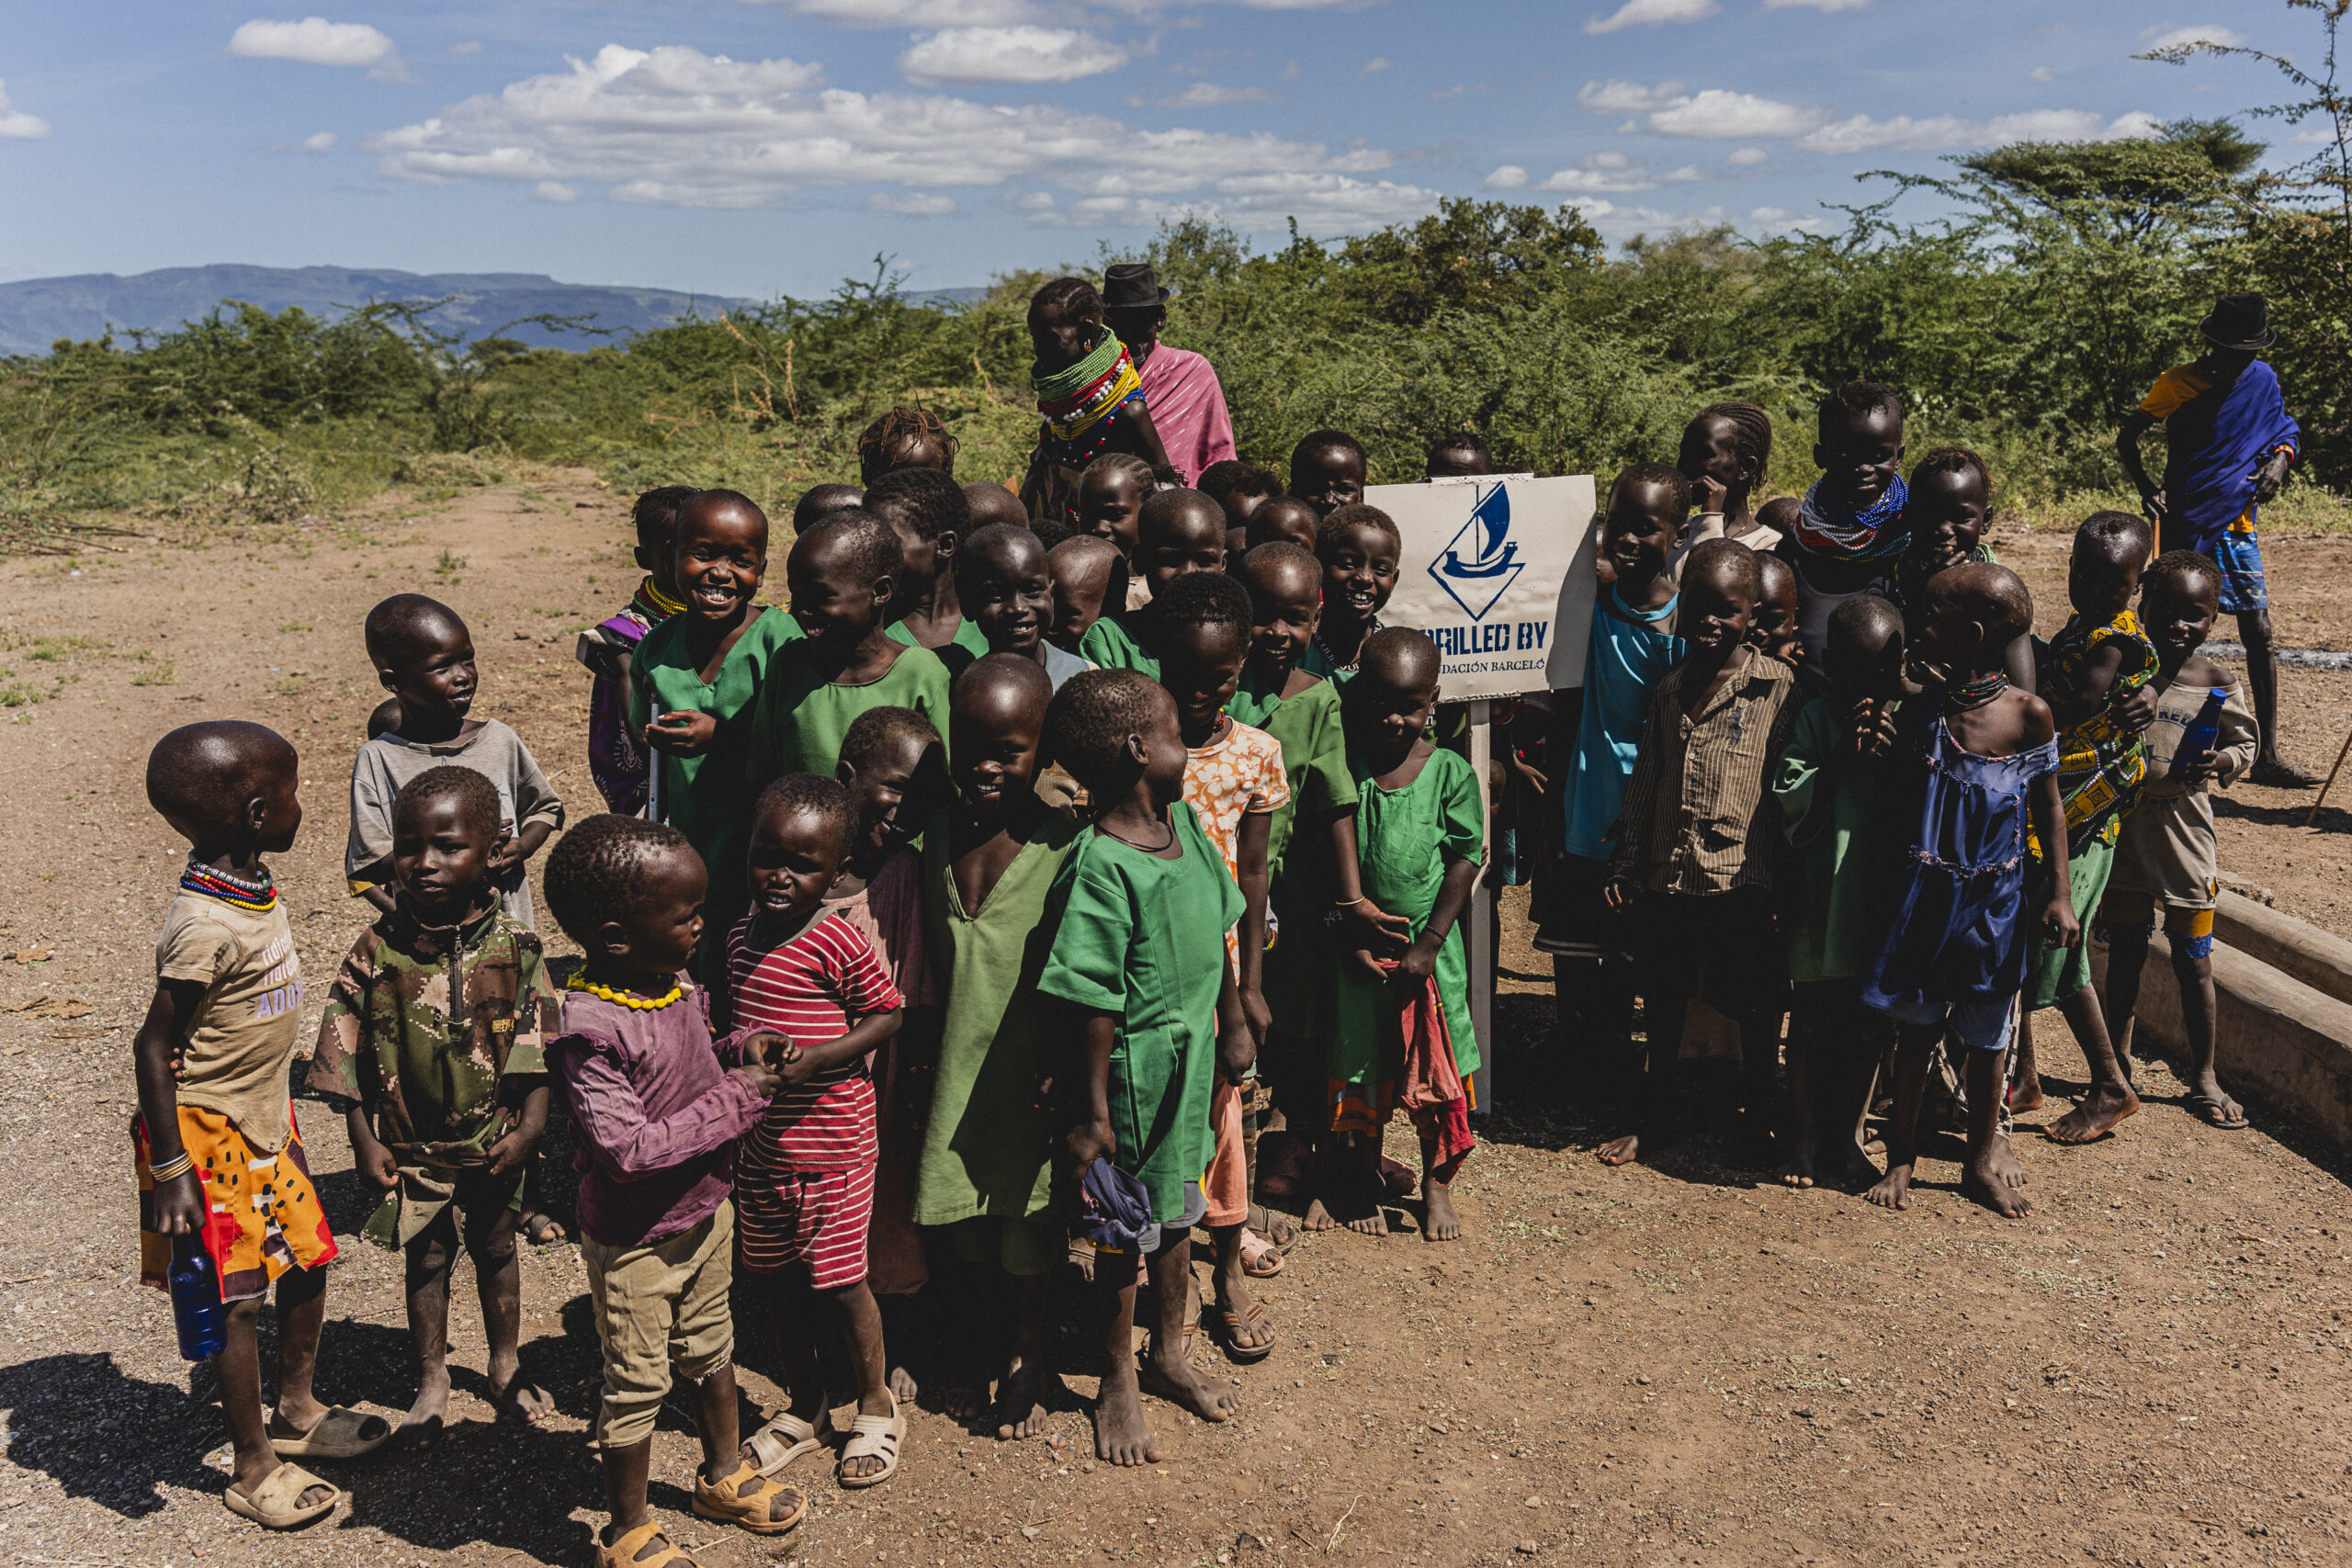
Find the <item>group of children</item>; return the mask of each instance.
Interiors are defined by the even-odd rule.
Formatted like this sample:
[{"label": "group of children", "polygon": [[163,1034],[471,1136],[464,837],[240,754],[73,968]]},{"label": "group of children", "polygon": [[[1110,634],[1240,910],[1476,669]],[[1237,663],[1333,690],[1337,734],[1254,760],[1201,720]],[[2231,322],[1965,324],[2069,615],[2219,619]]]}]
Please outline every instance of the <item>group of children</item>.
[{"label": "group of children", "polygon": [[[519,1366],[517,1237],[576,1223],[605,1372],[593,1433],[608,1495],[598,1565],[684,1562],[647,1506],[652,1427],[676,1377],[694,1384],[703,1451],[695,1513],[765,1535],[792,1529],[807,1501],[780,1473],[831,1446],[843,1487],[883,1484],[900,1464],[916,1372],[945,1380],[944,1407],[1010,1439],[1040,1430],[1053,1386],[1048,1286],[1065,1266],[1089,1279],[1102,1337],[1096,1453],[1120,1465],[1157,1460],[1144,1390],[1219,1422],[1235,1405],[1193,1347],[1203,1326],[1237,1364],[1263,1359],[1276,1332],[1250,1283],[1281,1272],[1297,1229],[1258,1200],[1297,1196],[1306,1226],[1382,1235],[1416,1175],[1381,1156],[1383,1129],[1401,1111],[1419,1135],[1421,1233],[1451,1240],[1478,1055],[1461,921],[1480,882],[1487,787],[1445,737],[1436,646],[1380,620],[1401,564],[1397,527],[1363,499],[1363,451],[1331,429],[1299,441],[1286,479],[1235,462],[1172,486],[1091,289],[1062,281],[1032,306],[1046,435],[1028,493],[954,480],[955,439],[933,416],[897,410],[861,442],[862,480],[802,495],[774,606],[768,518],[734,491],[653,490],[636,507],[639,590],[579,648],[594,677],[587,753],[606,812],[574,824],[513,729],[470,716],[477,660],[462,619],[413,593],[378,604],[364,630],[389,701],[353,770],[347,874],[379,912],[334,979],[306,1081],[347,1118],[356,1165],[382,1199],[365,1234],[403,1252],[421,1390],[398,1435],[430,1443],[447,1416],[447,1305],[457,1251],[473,1259],[501,1414],[533,1422],[554,1407]],[[2199,557],[2154,561],[2137,521],[2104,513],[2084,526],[2066,633],[2037,650],[2024,588],[1981,547],[1989,478],[1971,453],[1932,452],[1911,475],[1903,547],[1865,590],[1761,552],[1816,517],[1870,511],[1901,454],[1900,405],[1865,385],[1824,403],[1822,504],[1751,515],[1770,424],[1745,404],[1702,412],[1676,468],[1641,464],[1617,476],[1601,518],[1601,592],[1573,750],[1552,784],[1544,940],[1561,953],[1634,951],[1648,1016],[1650,1117],[1601,1156],[1631,1160],[1671,1128],[1683,1007],[1701,995],[1739,1025],[1759,1111],[1774,1089],[1790,986],[1791,1179],[1811,1181],[1817,1137],[1852,1171],[1883,1020],[1898,1100],[1874,1200],[1903,1205],[1927,1077],[1951,1041],[1965,1055],[1973,1185],[2018,1213],[1999,1064],[2018,995],[2057,1001],[2123,1098],[2075,1112],[2092,1136],[2132,1103],[2075,941],[2100,901],[2123,919],[2108,999],[2120,1038],[2157,902],[2186,978],[2211,928],[2212,824],[2203,787],[2239,766],[2243,706],[2202,750],[2177,739],[2219,672],[2197,656],[2214,598]],[[261,726],[217,721],[173,731],[150,760],[150,798],[191,847],[139,1046],[141,1222],[151,1278],[192,1245],[217,1258],[232,1326],[220,1376],[237,1456],[228,1506],[273,1528],[323,1517],[342,1494],[290,1461],[357,1458],[395,1437],[391,1424],[311,1395],[330,1236],[285,1092],[302,1004],[293,945],[263,857],[287,849],[300,821],[293,748]],[[738,1428],[731,1292],[738,1269],[760,1283],[787,1400],[748,1438]],[[253,1322],[273,1280],[280,1308],[278,1404],[265,1414]],[[581,959],[545,958],[524,871],[548,840],[545,902]],[[1484,443],[1463,434],[1431,451],[1431,474],[1488,472]],[[2219,1115],[2207,1000],[2199,1090]],[[842,1367],[857,1406],[845,1434],[830,1416]],[[1191,1265],[1196,1230],[1215,1260],[1204,1302]]]},{"label": "group of children", "polygon": [[[1966,1189],[2004,1215],[2027,1213],[2008,1118],[2041,1101],[2023,1019],[2059,1007],[2091,1067],[2086,1092],[2046,1134],[2063,1143],[2091,1142],[2135,1111],[2129,1036],[2154,915],[2161,905],[2188,1022],[2191,1110],[2217,1128],[2247,1124],[2216,1078],[2211,943],[2219,874],[2210,786],[2242,775],[2256,757],[2256,725],[2235,679],[2197,651],[2212,626],[2222,579],[2211,559],[2184,550],[2154,557],[2149,525],[2132,513],[2095,513],[2077,531],[2067,581],[2072,615],[2052,640],[2034,637],[2031,597],[1982,540],[1993,504],[1987,465],[1962,447],[1930,450],[1903,479],[1904,409],[1891,388],[1850,382],[1821,402],[1817,482],[1777,520],[1746,511],[1771,437],[1759,408],[1718,404],[1691,422],[1679,466],[1634,465],[1611,485],[1600,527],[1601,589],[1561,794],[1560,839],[1537,942],[1557,954],[1564,1011],[1622,1025],[1634,989],[1643,997],[1646,1047],[1638,1129],[1598,1151],[1611,1165],[1635,1160],[1679,1130],[1679,1063],[1699,998],[1737,1030],[1748,1125],[1781,1152],[1783,1181],[1810,1187],[1823,1170],[1891,1209],[1907,1208],[1927,1089],[1938,1080],[1967,1123]],[[1875,1082],[1892,1091],[1882,1173],[1862,1141]],[[2085,930],[2110,946],[2106,997],[2093,987]]]}]

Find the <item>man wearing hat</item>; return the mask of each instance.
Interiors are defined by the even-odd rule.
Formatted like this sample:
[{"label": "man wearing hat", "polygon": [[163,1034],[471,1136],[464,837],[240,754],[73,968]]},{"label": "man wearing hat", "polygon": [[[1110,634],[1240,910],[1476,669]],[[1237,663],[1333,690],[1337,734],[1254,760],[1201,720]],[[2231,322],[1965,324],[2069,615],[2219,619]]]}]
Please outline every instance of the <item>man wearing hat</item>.
[{"label": "man wearing hat", "polygon": [[1166,324],[1165,302],[1171,291],[1158,285],[1149,263],[1111,265],[1106,270],[1103,288],[1104,320],[1125,344],[1140,380],[1146,402],[1170,464],[1187,487],[1196,486],[1202,472],[1213,464],[1237,457],[1232,426],[1218,378],[1208,360],[1202,355],[1159,344],[1158,335]]},{"label": "man wearing hat", "polygon": [[[2158,550],[2191,549],[2212,559],[2221,570],[2220,608],[2236,615],[2246,654],[2261,749],[2249,776],[2256,784],[2292,788],[2309,787],[2315,780],[2278,753],[2276,655],[2256,524],[2259,505],[2276,496],[2297,456],[2301,429],[2284,408],[2278,378],[2258,355],[2274,342],[2264,299],[2248,294],[2222,297],[2200,327],[2208,347],[2199,360],[2163,372],[2140,407],[2125,416],[2118,440],[2122,466],[2143,497],[2143,512],[2158,529]],[[2166,423],[2167,457],[2162,489],[2152,482],[2142,463],[2139,439],[2158,421]]]}]

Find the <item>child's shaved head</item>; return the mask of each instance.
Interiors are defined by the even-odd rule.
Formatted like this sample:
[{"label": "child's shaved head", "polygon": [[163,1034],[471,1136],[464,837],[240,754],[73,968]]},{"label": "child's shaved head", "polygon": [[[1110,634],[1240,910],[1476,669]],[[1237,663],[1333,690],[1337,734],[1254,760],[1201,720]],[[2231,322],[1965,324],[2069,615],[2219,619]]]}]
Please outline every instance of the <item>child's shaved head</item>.
[{"label": "child's shaved head", "polygon": [[1046,711],[1046,750],[1098,798],[1109,793],[1102,786],[1116,777],[1130,738],[1148,734],[1164,716],[1172,716],[1174,701],[1159,682],[1136,671],[1106,669],[1082,672],[1070,678],[1052,697]]},{"label": "child's shaved head", "polygon": [[1790,533],[1802,513],[1802,501],[1796,496],[1780,496],[1768,501],[1756,509],[1755,515],[1758,525],[1782,535]]},{"label": "child's shaved head", "polygon": [[888,522],[861,507],[830,513],[797,538],[791,553],[799,557],[806,550],[812,558],[819,550],[838,551],[856,581],[868,583],[885,577],[896,577],[901,567],[904,554],[897,533]]},{"label": "child's shaved head", "polygon": [[1901,637],[1905,629],[1902,611],[1888,599],[1862,592],[1845,599],[1830,614],[1826,626],[1827,648],[1833,660],[1844,647],[1870,652],[1882,649],[1890,637]]},{"label": "child's shaved head", "polygon": [[1202,491],[1186,489],[1172,489],[1154,491],[1144,502],[1138,520],[1138,549],[1145,548],[1156,542],[1206,540],[1212,536],[1221,543],[1226,525],[1223,507]]},{"label": "child's shaved head", "polygon": [[1272,542],[1287,540],[1312,551],[1319,530],[1320,517],[1313,506],[1298,498],[1283,495],[1267,499],[1252,513],[1244,536],[1251,550]]},{"label": "child's shaved head", "polygon": [[951,692],[951,709],[959,712],[1025,711],[1042,715],[1053,694],[1052,682],[1039,662],[1014,653],[990,653],[976,660],[956,678]]},{"label": "child's shaved head", "polygon": [[2119,563],[2144,564],[2154,547],[2153,527],[2139,514],[2113,510],[2103,510],[2093,513],[2078,529],[2078,538],[2098,543],[2109,558]]},{"label": "child's shaved head", "polygon": [[1424,632],[1409,627],[1385,627],[1367,636],[1362,646],[1359,671],[1395,691],[1411,691],[1436,684],[1442,662],[1435,644]]},{"label": "child's shaved head", "polygon": [[966,581],[979,581],[986,575],[1017,574],[1046,568],[1046,551],[1033,531],[1023,525],[995,523],[978,528],[965,540],[956,558],[959,590]]},{"label": "child's shaved head", "polygon": [[1284,538],[1254,547],[1241,558],[1239,577],[1254,599],[1265,593],[1285,598],[1319,597],[1322,573],[1320,563],[1310,551]]},{"label": "child's shaved head", "polygon": [[1683,581],[1703,579],[1727,592],[1739,593],[1752,606],[1762,595],[1763,581],[1756,552],[1736,540],[1717,537],[1702,541],[1690,551],[1683,565]]},{"label": "child's shaved head", "polygon": [[215,843],[245,821],[250,803],[290,784],[299,767],[295,748],[277,732],[258,724],[239,720],[215,720],[183,727],[168,732],[151,751],[145,782],[150,805],[183,837],[195,843]]},{"label": "child's shaved head", "polygon": [[854,720],[844,734],[839,752],[839,761],[862,773],[870,770],[879,759],[896,755],[899,747],[926,747],[940,744],[939,733],[928,718],[916,710],[898,705],[882,705],[865,710]]},{"label": "child's shaved head", "polygon": [[695,491],[679,506],[673,538],[682,538],[688,528],[709,519],[730,515],[755,525],[763,550],[768,529],[768,521],[763,511],[749,497],[732,490],[713,489]]},{"label": "child's shaved head", "polygon": [[397,670],[458,640],[469,640],[469,631],[456,611],[423,594],[401,593],[383,600],[371,609],[364,625],[364,638],[371,661],[380,670]]},{"label": "child's shaved head", "polygon": [[549,853],[544,874],[548,908],[561,930],[583,949],[598,950],[598,927],[607,920],[629,923],[644,896],[646,880],[655,865],[673,857],[698,858],[683,834],[671,826],[637,818],[608,814],[591,817],[565,833]]},{"label": "child's shaved head", "polygon": [[845,855],[858,827],[859,812],[854,792],[837,779],[805,773],[781,775],[767,785],[757,799],[751,818],[755,823],[771,817],[788,818],[804,815],[813,816],[831,826],[838,834],[838,852]]},{"label": "child's shaved head", "polygon": [[795,507],[792,521],[796,535],[803,533],[823,517],[833,513],[862,507],[865,492],[858,487],[842,483],[824,483],[813,487],[803,494]]},{"label": "child's shaved head", "polygon": [[977,528],[1001,524],[1026,527],[1029,523],[1027,513],[1017,495],[1002,484],[982,480],[963,485],[972,527]]},{"label": "child's shaved head", "polygon": [[1252,606],[1247,589],[1236,579],[1222,572],[1191,572],[1174,579],[1156,601],[1162,625],[1172,626],[1230,626],[1240,629],[1244,642],[1252,623]]},{"label": "child's shaved head", "polygon": [[888,472],[869,484],[865,492],[865,509],[890,523],[905,526],[924,543],[935,540],[944,533],[962,534],[970,530],[971,510],[963,488],[940,470],[927,468],[905,468]]},{"label": "child's shaved head", "polygon": [[2030,594],[2020,579],[2007,568],[1986,562],[1966,562],[1948,569],[1928,581],[1928,592],[1931,601],[1939,600],[1985,627],[1986,643],[1991,648],[2003,649],[2030,628],[2034,613]]},{"label": "child's shaved head", "polygon": [[2197,603],[2218,602],[2222,574],[2213,560],[2195,551],[2179,548],[2159,556],[2148,566],[2142,579],[2143,595],[2168,596]]}]

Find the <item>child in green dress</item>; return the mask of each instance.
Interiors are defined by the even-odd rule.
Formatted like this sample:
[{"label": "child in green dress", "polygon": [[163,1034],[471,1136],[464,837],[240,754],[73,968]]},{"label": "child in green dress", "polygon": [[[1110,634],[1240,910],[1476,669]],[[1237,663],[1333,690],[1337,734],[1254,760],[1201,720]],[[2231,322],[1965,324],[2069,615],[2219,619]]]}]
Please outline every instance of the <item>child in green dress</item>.
[{"label": "child in green dress", "polygon": [[970,503],[963,489],[941,470],[926,468],[905,468],[882,475],[865,490],[864,506],[896,529],[902,544],[902,562],[887,635],[904,645],[929,648],[946,663],[952,675],[989,650],[984,636],[961,609],[956,565],[960,545],[973,530]]},{"label": "child in green dress", "polygon": [[1134,669],[1157,680],[1159,670],[1157,599],[1176,578],[1193,572],[1222,572],[1225,568],[1225,521],[1222,507],[1200,491],[1172,489],[1153,493],[1143,504],[1131,562],[1135,576],[1152,597],[1138,608],[1105,614],[1092,625],[1080,645],[1080,655],[1105,669]]},{"label": "child in green dress", "polygon": [[1093,1280],[1102,1305],[1104,1369],[1095,1415],[1097,1457],[1125,1467],[1159,1461],[1160,1452],[1139,1405],[1139,1382],[1214,1423],[1232,1417],[1233,1395],[1207,1382],[1184,1355],[1190,1301],[1190,1232],[1207,1211],[1201,1180],[1215,1150],[1209,1107],[1216,1076],[1237,1081],[1254,1065],[1255,1046],[1226,954],[1225,935],[1242,917],[1243,897],[1182,795],[1188,760],[1174,702],[1158,683],[1133,671],[1099,670],[1076,676],[1053,697],[1046,713],[1046,750],[1072,773],[1096,807],[1092,828],[1080,835],[1049,895],[1047,923],[1054,933],[1036,991],[1058,1005],[1046,1018],[1046,1035],[1061,1048],[1069,1175],[1080,1181],[1097,1161],[1108,1161],[1144,1190],[1151,1225],[1134,1246],[1148,1258],[1159,1322],[1140,1369],[1131,1344],[1137,1285],[1132,1252],[1098,1249]]},{"label": "child in green dress", "polygon": [[834,773],[845,732],[859,715],[876,706],[893,705],[914,709],[937,728],[944,725],[950,679],[936,653],[894,640],[886,631],[886,616],[904,559],[900,539],[888,523],[859,508],[831,513],[797,539],[786,562],[792,615],[805,635],[774,657],[753,713],[746,779],[752,798],[775,778],[792,773]]},{"label": "child in green dress", "polygon": [[801,635],[790,617],[755,602],[767,563],[768,520],[755,504],[731,491],[699,491],[678,513],[672,542],[672,572],[687,607],[646,634],[630,666],[630,725],[644,738],[655,760],[647,815],[678,828],[709,869],[709,893],[693,973],[707,985],[723,959],[725,933],[748,906],[744,877],[744,835],[752,799],[744,770],[755,704],[776,650]]},{"label": "child in green dress", "polygon": [[1075,817],[1048,806],[1035,790],[1051,680],[1034,660],[1001,652],[980,660],[956,680],[950,701],[955,801],[923,835],[922,885],[935,983],[944,1001],[938,1060],[916,1175],[913,1216],[918,1225],[946,1226],[956,1255],[967,1266],[995,1265],[997,1269],[975,1293],[983,1309],[969,1314],[963,1357],[978,1398],[995,1382],[993,1425],[1001,1440],[1035,1436],[1046,1420],[1046,1317],[1050,1270],[1067,1256],[1066,1233],[1052,1190],[1055,1126],[1038,1094],[1049,1065],[1040,1037],[1035,991],[1053,929],[1045,922],[1047,897],[1081,829]]},{"label": "child in green dress", "polygon": [[1387,1235],[1378,1167],[1381,1131],[1398,1108],[1409,1113],[1421,1141],[1424,1240],[1455,1240],[1463,1234],[1449,1189],[1472,1145],[1468,1130],[1469,1079],[1482,1062],[1469,1006],[1467,960],[1458,925],[1477,882],[1486,829],[1480,783],[1465,759],[1423,738],[1439,689],[1440,656],[1425,633],[1389,627],[1364,638],[1358,673],[1344,692],[1347,761],[1359,797],[1351,824],[1358,849],[1355,878],[1342,878],[1341,900],[1351,907],[1368,903],[1408,921],[1403,952],[1393,959],[1374,946],[1354,945],[1338,965],[1329,1057],[1329,1127],[1338,1141],[1321,1195],[1306,1218],[1308,1228],[1347,1227],[1373,1236]]}]

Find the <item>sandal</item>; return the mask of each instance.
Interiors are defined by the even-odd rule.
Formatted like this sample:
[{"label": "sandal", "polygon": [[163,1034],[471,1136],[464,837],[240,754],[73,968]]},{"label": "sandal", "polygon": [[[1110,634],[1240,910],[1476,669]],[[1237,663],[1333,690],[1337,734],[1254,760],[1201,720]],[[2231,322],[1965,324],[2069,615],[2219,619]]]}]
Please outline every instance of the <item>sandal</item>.
[{"label": "sandal", "polygon": [[1271,1320],[1261,1303],[1253,1300],[1246,1314],[1222,1303],[1214,1307],[1207,1321],[1228,1359],[1237,1364],[1253,1364],[1272,1354],[1275,1342],[1270,1335],[1263,1343],[1252,1346],[1240,1343],[1243,1331],[1272,1328]]},{"label": "sandal", "polygon": [[793,1415],[788,1409],[779,1412],[746,1441],[750,1461],[762,1477],[772,1477],[806,1454],[821,1450],[830,1428],[830,1412],[824,1413],[826,1423],[823,1427]]},{"label": "sandal", "polygon": [[[332,1461],[355,1459],[368,1455],[390,1440],[395,1432],[391,1424],[379,1416],[338,1404],[300,1436],[286,1438],[272,1436],[269,1439],[274,1451],[282,1458],[314,1458]],[[362,1435],[370,1421],[383,1429],[372,1438]]]},{"label": "sandal", "polygon": [[[672,1542],[656,1521],[650,1520],[619,1537],[608,1547],[598,1538],[595,1548],[594,1568],[698,1568],[694,1560]],[[660,1551],[642,1556],[655,1541],[660,1543]]]},{"label": "sandal", "polygon": [[[300,1466],[289,1462],[282,1463],[248,1495],[238,1492],[233,1483],[224,1491],[223,1501],[231,1511],[272,1529],[287,1529],[307,1525],[332,1513],[348,1495]],[[315,1486],[328,1486],[331,1495],[324,1501],[304,1506],[298,1501],[303,1493]]]},{"label": "sandal", "polygon": [[2193,1092],[2184,1098],[2183,1107],[2199,1117],[2209,1126],[2222,1130],[2243,1130],[2250,1127],[2250,1121],[2240,1105],[2228,1096],[2214,1096]]},{"label": "sandal", "polygon": [[[691,1510],[699,1517],[715,1522],[730,1524],[759,1535],[783,1534],[797,1527],[806,1512],[806,1499],[800,1492],[763,1476],[746,1460],[718,1483],[706,1482],[697,1471]],[[780,1499],[789,1499],[789,1508],[780,1519],[775,1514],[775,1504]]]},{"label": "sandal", "polygon": [[[891,1394],[892,1414],[888,1416],[869,1416],[862,1414],[854,1418],[851,1434],[841,1453],[837,1468],[837,1482],[843,1489],[861,1489],[878,1485],[895,1476],[907,1427],[895,1393]],[[876,1457],[883,1459],[885,1468],[873,1473],[854,1476],[845,1473],[844,1466],[853,1460]]]},{"label": "sandal", "polygon": [[1245,1274],[1253,1279],[1268,1279],[1282,1274],[1285,1266],[1285,1260],[1277,1246],[1246,1228],[1242,1232],[1238,1242],[1241,1268]]},{"label": "sandal", "polygon": [[1250,1207],[1246,1219],[1247,1227],[1285,1257],[1295,1245],[1301,1234],[1295,1223],[1287,1215],[1268,1210],[1263,1205],[1252,1203]]}]

